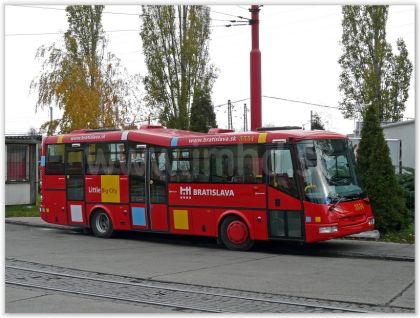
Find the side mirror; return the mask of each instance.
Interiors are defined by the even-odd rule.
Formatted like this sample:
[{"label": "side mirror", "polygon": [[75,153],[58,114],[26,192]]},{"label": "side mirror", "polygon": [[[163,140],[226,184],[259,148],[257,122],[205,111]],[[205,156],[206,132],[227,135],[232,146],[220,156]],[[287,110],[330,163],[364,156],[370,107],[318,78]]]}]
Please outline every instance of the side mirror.
[{"label": "side mirror", "polygon": [[317,159],[316,152],[314,147],[308,147],[306,148],[305,149],[305,162],[307,167],[316,167],[317,165]]}]

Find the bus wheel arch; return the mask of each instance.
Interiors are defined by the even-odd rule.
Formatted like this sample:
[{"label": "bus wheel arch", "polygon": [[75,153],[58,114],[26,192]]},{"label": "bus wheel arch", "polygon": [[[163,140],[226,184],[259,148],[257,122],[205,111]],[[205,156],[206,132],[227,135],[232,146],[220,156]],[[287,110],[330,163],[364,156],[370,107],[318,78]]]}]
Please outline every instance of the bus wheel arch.
[{"label": "bus wheel arch", "polygon": [[94,235],[98,237],[105,238],[109,238],[113,236],[114,232],[113,223],[111,216],[108,210],[101,207],[97,207],[92,210],[89,218],[90,222],[90,226]]},{"label": "bus wheel arch", "polygon": [[248,250],[252,247],[254,243],[253,238],[252,228],[247,218],[243,214],[238,211],[227,211],[221,215],[218,221],[218,240],[224,244],[227,248],[231,250],[244,251]]}]

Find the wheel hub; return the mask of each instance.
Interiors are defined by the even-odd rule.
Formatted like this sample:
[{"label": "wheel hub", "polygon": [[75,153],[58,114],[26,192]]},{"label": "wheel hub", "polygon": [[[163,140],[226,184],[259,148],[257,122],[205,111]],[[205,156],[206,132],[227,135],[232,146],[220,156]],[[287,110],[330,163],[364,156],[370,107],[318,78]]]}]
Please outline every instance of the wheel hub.
[{"label": "wheel hub", "polygon": [[247,227],[243,222],[239,221],[233,221],[228,225],[227,232],[228,237],[231,242],[235,244],[241,244],[245,243],[248,238],[248,231]]}]

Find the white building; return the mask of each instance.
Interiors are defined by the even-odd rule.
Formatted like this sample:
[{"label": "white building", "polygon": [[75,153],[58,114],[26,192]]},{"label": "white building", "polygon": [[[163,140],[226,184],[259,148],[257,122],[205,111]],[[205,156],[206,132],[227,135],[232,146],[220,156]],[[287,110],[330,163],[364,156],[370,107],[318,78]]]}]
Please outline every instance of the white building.
[{"label": "white building", "polygon": [[401,156],[402,166],[405,167],[415,168],[415,120],[409,120],[405,121],[387,124],[383,124],[382,126],[385,138],[388,139],[397,139],[401,140]]}]

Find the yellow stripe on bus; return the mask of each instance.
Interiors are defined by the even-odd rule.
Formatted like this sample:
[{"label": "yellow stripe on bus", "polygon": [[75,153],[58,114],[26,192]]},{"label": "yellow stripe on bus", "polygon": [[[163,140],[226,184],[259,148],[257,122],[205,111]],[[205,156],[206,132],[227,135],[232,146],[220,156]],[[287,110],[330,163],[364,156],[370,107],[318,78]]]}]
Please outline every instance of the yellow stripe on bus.
[{"label": "yellow stripe on bus", "polygon": [[268,133],[260,133],[258,137],[258,143],[264,143],[266,142],[267,134]]},{"label": "yellow stripe on bus", "polygon": [[57,143],[62,143],[63,137],[65,136],[61,135],[58,135],[57,139]]}]

